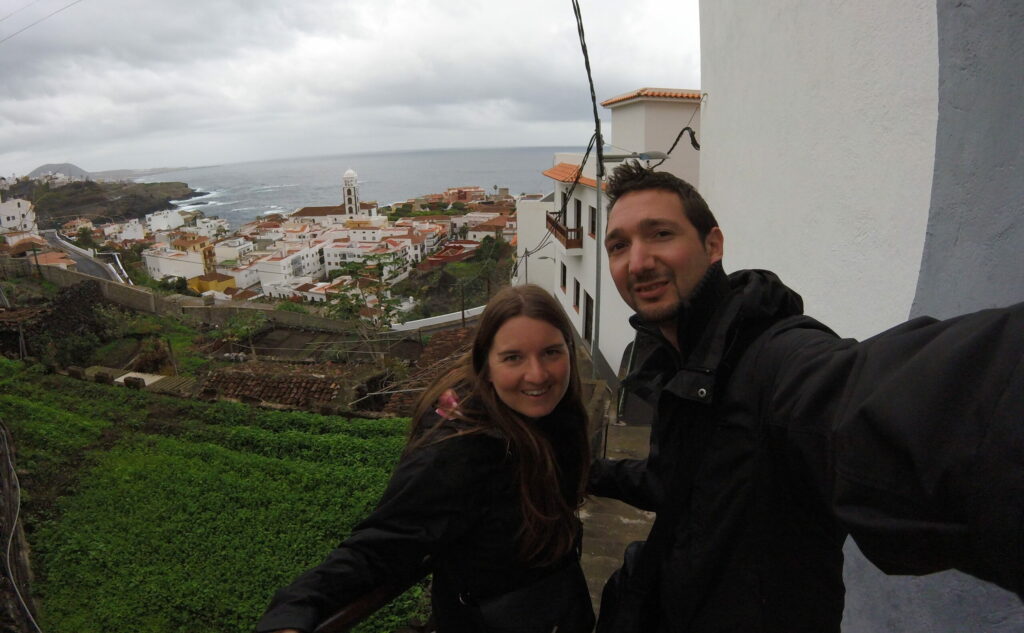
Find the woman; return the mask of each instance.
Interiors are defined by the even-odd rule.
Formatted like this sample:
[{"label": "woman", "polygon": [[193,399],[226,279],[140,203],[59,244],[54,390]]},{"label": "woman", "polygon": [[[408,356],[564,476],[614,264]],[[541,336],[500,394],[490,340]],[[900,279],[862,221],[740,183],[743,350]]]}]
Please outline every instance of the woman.
[{"label": "woman", "polygon": [[470,631],[506,631],[575,633],[589,631],[594,621],[589,596],[579,565],[580,524],[576,514],[583,496],[589,462],[586,418],[569,322],[557,302],[537,285],[507,287],[494,296],[485,309],[471,349],[458,366],[427,389],[417,404],[410,440],[378,506],[324,562],[279,591],[256,629],[260,632],[307,632],[358,596],[382,584],[415,578],[425,568],[433,573],[432,602],[439,633]]}]

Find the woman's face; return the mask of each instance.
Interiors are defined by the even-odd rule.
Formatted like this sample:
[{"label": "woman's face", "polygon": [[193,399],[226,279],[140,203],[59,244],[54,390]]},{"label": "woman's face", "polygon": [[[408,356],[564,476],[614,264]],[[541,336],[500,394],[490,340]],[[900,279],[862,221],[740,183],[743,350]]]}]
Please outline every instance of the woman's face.
[{"label": "woman's face", "polygon": [[548,322],[524,316],[516,316],[507,321],[497,330],[488,355],[488,374],[497,395],[504,404],[527,418],[540,418],[550,413],[559,403],[568,389],[571,367],[568,346],[560,331]]}]

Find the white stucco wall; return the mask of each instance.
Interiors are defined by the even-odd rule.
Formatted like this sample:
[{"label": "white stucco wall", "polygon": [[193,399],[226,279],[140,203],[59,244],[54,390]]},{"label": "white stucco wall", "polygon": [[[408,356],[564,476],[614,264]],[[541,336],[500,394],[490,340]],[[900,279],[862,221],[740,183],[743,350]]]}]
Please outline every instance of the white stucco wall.
[{"label": "white stucco wall", "polygon": [[842,336],[866,337],[907,318],[915,292],[929,210],[937,120],[938,69],[935,0],[838,2],[733,0],[701,3],[702,89],[708,94],[701,114],[701,190],[724,229],[726,270],[755,267],[771,269],[804,297],[806,312],[828,324]]},{"label": "white stucco wall", "polygon": [[[514,284],[532,283],[540,286],[549,292],[554,293],[558,282],[556,265],[554,260],[556,239],[552,236],[545,238],[547,231],[546,221],[547,213],[553,210],[553,196],[549,195],[539,200],[521,200],[517,202],[517,254],[518,262],[517,277]],[[523,255],[528,249],[531,253],[527,259]]]},{"label": "white stucco wall", "polygon": [[[695,130],[699,141],[701,137],[701,116],[696,103],[675,100],[665,101],[647,99],[631,102],[611,108],[612,123],[611,132],[612,154],[652,151],[668,152],[680,131],[688,124]],[[660,165],[659,170],[671,172],[680,176],[695,186],[699,188],[699,153],[693,149],[687,133],[680,141],[668,159]],[[609,164],[605,167],[610,173],[616,164]]]}]

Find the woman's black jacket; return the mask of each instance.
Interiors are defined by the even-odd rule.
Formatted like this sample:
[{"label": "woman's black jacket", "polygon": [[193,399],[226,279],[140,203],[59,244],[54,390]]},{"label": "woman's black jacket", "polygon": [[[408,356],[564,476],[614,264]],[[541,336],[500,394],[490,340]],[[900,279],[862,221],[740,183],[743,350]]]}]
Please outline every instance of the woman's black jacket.
[{"label": "woman's black jacket", "polygon": [[[447,421],[436,433],[449,438],[423,445],[401,459],[375,511],[356,526],[350,536],[320,564],[278,591],[257,626],[258,632],[292,628],[307,632],[360,595],[383,584],[422,576],[423,561],[429,558],[428,571],[433,571],[432,604],[439,631],[474,631],[471,616],[459,601],[459,594],[468,594],[469,601],[500,595],[532,583],[546,576],[555,567],[532,567],[519,561],[515,538],[522,522],[517,483],[507,441],[495,434],[475,433],[458,436]],[[575,506],[573,487],[581,467],[565,448],[569,437],[562,438],[554,413],[536,424],[552,441],[563,476],[563,490]]]}]

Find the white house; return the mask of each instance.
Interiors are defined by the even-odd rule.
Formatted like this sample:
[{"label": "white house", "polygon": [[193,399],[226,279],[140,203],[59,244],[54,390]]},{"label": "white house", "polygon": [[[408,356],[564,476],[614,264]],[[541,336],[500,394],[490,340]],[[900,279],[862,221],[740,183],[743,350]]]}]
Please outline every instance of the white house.
[{"label": "white house", "polygon": [[156,246],[142,252],[149,275],[155,279],[160,280],[171,277],[180,277],[188,279],[205,274],[205,268],[202,250],[191,250],[187,251],[170,248],[163,246]]},{"label": "white house", "polygon": [[[548,283],[533,270],[529,272],[530,281],[552,288],[554,296],[561,302],[579,336],[589,345],[600,375],[614,384],[626,348],[633,339],[633,329],[624,326],[632,312],[621,299],[607,271],[607,259],[603,246],[604,221],[607,216],[607,201],[597,190],[596,157],[591,155],[576,186],[572,187],[582,158],[580,154],[555,154],[553,167],[542,172],[554,181],[555,188],[550,200],[542,200],[519,211],[527,230],[519,232],[520,257],[526,248],[553,245],[553,250],[543,250],[526,262],[521,262],[517,274],[520,281],[526,282],[526,267],[541,261],[551,262],[540,269],[553,276]],[[700,132],[700,91],[644,88],[605,100],[602,105],[612,110],[610,142],[616,147],[618,153],[606,155],[606,170],[610,170],[627,156],[667,150],[681,129],[688,125]],[[671,171],[690,183],[699,181],[699,162],[687,153],[697,154],[688,143],[681,142],[660,169]],[[540,212],[546,212],[545,227],[552,234],[546,243],[538,225]]]},{"label": "white house", "polygon": [[178,209],[172,209],[170,210],[165,210],[152,213],[146,215],[145,220],[148,230],[152,232],[175,229],[184,225],[185,221]]},{"label": "white house", "polygon": [[533,283],[555,293],[555,241],[547,227],[547,215],[554,211],[554,192],[543,195],[530,195],[520,197],[517,202],[517,262],[515,283]]},{"label": "white house", "polygon": [[254,261],[247,263],[242,263],[232,266],[218,266],[215,268],[216,272],[233,277],[238,288],[248,288],[260,282],[259,271]]},{"label": "white house", "polygon": [[278,251],[272,255],[262,258],[255,262],[261,284],[265,289],[273,285],[287,284],[299,277],[321,278],[325,274],[324,259],[324,244],[317,242],[313,242],[305,247]]},{"label": "white house", "polygon": [[35,210],[29,201],[15,198],[0,203],[0,233],[19,231],[37,232]]},{"label": "white house", "polygon": [[254,252],[254,244],[250,241],[242,237],[236,237],[219,242],[214,245],[214,251],[217,262],[230,262],[242,263]]},{"label": "white house", "polygon": [[202,217],[196,219],[195,227],[182,227],[183,231],[194,233],[207,237],[214,237],[220,235],[228,235],[230,227],[227,220],[219,218],[210,218]]}]

